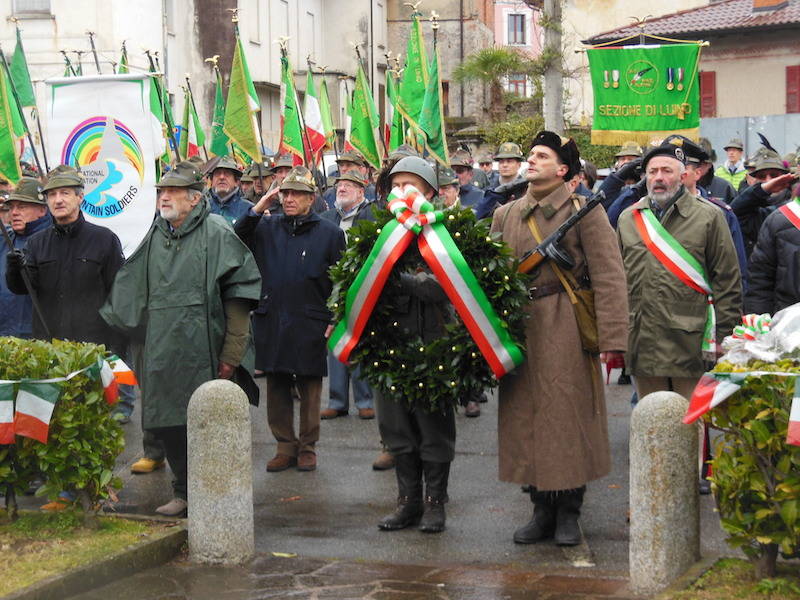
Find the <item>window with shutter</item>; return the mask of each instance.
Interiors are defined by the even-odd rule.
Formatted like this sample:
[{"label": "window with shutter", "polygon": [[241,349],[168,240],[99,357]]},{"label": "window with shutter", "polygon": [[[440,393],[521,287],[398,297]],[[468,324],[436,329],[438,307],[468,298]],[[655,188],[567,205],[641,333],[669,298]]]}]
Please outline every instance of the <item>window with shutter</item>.
[{"label": "window with shutter", "polygon": [[800,65],[786,66],[786,113],[800,113]]},{"label": "window with shutter", "polygon": [[717,106],[716,103],[716,73],[713,71],[700,71],[700,114],[701,118],[711,118],[716,117]]}]

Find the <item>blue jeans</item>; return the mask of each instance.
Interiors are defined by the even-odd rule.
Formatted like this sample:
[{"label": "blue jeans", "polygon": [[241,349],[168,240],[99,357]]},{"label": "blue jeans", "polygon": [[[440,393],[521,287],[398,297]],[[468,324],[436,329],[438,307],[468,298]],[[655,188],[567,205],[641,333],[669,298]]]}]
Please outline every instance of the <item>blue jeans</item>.
[{"label": "blue jeans", "polygon": [[328,352],[328,371],[330,399],[327,408],[343,411],[349,409],[349,388],[352,381],[354,402],[357,409],[373,408],[373,393],[367,382],[360,378],[360,366],[350,369]]}]

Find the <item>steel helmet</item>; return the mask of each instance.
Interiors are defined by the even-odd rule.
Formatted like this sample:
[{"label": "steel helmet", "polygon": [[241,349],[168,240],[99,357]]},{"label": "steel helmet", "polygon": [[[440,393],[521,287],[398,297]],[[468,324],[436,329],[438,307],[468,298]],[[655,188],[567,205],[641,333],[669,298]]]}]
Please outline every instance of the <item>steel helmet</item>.
[{"label": "steel helmet", "polygon": [[424,180],[431,188],[434,192],[438,192],[438,182],[433,168],[430,163],[418,156],[407,156],[397,162],[390,172],[390,176],[399,173],[410,173],[418,176]]}]

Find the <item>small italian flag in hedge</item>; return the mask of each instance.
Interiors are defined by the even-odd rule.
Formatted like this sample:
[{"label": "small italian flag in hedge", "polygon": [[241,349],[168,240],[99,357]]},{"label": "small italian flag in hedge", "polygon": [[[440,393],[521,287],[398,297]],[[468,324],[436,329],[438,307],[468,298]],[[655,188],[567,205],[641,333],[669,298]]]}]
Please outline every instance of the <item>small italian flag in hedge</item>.
[{"label": "small italian flag in hedge", "polygon": [[14,444],[14,383],[4,383],[0,385],[0,445],[5,444]]},{"label": "small italian flag in hedge", "polygon": [[133,372],[122,360],[115,356],[113,356],[109,359],[113,366],[107,361],[103,360],[100,369],[100,377],[103,387],[105,400],[110,404],[114,404],[118,398],[118,384],[131,385],[136,385],[137,381]]},{"label": "small italian flag in hedge", "polygon": [[14,422],[14,428],[17,435],[29,437],[43,443],[47,443],[50,422],[54,408],[60,393],[60,385],[56,383],[42,383],[20,382],[16,399],[16,414]]},{"label": "small italian flag in hedge", "polygon": [[800,377],[796,378],[794,395],[790,410],[787,437],[787,443],[790,444],[800,446]]}]

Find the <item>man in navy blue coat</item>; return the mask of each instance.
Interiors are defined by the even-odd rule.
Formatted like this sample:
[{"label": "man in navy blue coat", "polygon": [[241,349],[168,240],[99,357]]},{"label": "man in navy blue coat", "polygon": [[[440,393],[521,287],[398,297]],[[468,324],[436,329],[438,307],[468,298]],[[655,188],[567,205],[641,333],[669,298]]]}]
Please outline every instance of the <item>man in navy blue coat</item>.
[{"label": "man in navy blue coat", "polygon": [[[345,234],[337,225],[312,211],[316,190],[313,174],[304,166],[293,167],[280,186],[284,214],[262,217],[271,198],[265,195],[235,227],[236,232],[252,250],[262,276],[261,297],[253,318],[256,353],[256,368],[266,373],[268,424],[278,443],[276,456],[267,463],[267,471],[281,471],[296,465],[301,472],[314,470],[317,464],[315,445],[319,438],[322,379],[327,373],[326,335],[331,324],[331,315],[326,304],[333,287],[327,270],[340,259],[345,247]],[[295,384],[300,396],[300,427],[296,435],[294,428],[292,389]]]}]

